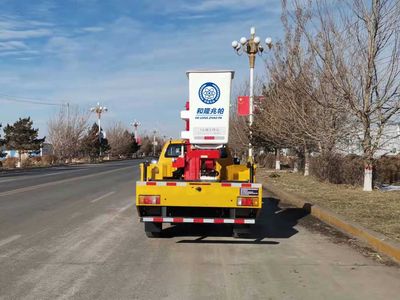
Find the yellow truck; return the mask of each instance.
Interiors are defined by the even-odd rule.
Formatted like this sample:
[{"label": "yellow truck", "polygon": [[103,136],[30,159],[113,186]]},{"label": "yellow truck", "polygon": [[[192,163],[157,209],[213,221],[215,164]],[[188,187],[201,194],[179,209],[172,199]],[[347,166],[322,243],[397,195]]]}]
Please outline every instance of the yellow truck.
[{"label": "yellow truck", "polygon": [[240,165],[237,160],[233,158],[228,148],[230,93],[230,82],[233,77],[233,71],[189,71],[188,75],[189,79],[189,101],[186,106],[186,111],[181,112],[181,118],[186,121],[186,130],[181,133],[181,139],[171,140],[164,145],[157,162],[140,164],[140,180],[136,184],[136,206],[140,221],[145,224],[145,232],[148,237],[159,236],[162,232],[163,223],[177,224],[181,223],[220,224],[232,224],[234,236],[256,223],[256,217],[262,206],[262,185],[254,182],[255,165],[250,161],[245,165]]},{"label": "yellow truck", "polygon": [[216,159],[216,178],[212,181],[202,180],[186,181],[182,178],[180,169],[172,165],[190,145],[183,140],[171,140],[165,144],[161,152],[158,162],[154,163],[141,163],[140,168],[140,180],[136,184],[136,206],[140,221],[144,222],[146,235],[150,237],[159,236],[162,231],[162,223],[206,223],[239,225],[233,227],[235,235],[235,229],[240,230],[246,225],[255,224],[257,215],[262,206],[262,185],[254,182],[250,176],[251,169],[246,166],[235,164],[227,148],[220,148],[221,158]]}]

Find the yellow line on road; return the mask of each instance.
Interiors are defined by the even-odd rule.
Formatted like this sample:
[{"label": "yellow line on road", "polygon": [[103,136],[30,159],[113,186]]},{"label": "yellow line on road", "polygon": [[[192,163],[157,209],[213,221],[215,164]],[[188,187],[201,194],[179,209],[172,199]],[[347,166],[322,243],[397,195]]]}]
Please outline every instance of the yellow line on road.
[{"label": "yellow line on road", "polygon": [[46,187],[54,186],[59,184],[72,182],[77,180],[90,178],[98,176],[112,173],[127,169],[131,169],[137,165],[133,165],[135,166],[132,166],[106,171],[93,174],[85,175],[77,177],[70,178],[57,181],[50,182],[36,185],[12,190],[5,192],[0,193],[0,197],[11,195],[19,193],[31,191]]}]

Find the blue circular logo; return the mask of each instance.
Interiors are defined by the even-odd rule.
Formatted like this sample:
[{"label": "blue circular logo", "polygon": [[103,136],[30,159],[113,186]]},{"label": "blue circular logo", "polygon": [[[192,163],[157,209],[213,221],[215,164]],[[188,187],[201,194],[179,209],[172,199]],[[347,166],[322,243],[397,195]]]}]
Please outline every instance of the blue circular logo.
[{"label": "blue circular logo", "polygon": [[202,84],[200,88],[198,93],[200,98],[203,103],[208,104],[213,104],[217,102],[220,96],[220,90],[218,86],[214,83],[210,82],[205,82],[207,83]]}]

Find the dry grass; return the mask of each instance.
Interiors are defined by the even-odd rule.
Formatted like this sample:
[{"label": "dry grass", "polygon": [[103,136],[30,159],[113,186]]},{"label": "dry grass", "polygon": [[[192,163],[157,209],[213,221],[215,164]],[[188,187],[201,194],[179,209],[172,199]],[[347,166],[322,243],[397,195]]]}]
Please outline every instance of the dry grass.
[{"label": "dry grass", "polygon": [[262,169],[257,172],[259,180],[267,181],[275,187],[279,188],[285,191],[292,192],[301,196],[310,202],[327,208],[363,226],[379,232],[400,242],[400,191],[382,192],[383,191],[363,192],[361,188],[357,187],[318,182],[314,177],[305,177],[299,174],[280,172],[278,177],[270,177],[271,173]]}]

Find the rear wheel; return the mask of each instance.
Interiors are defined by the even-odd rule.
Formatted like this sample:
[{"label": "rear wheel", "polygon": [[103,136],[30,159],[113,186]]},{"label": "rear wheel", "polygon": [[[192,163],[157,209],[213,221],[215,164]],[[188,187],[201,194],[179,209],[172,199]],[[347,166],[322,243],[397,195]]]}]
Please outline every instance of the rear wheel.
[{"label": "rear wheel", "polygon": [[161,237],[162,231],[162,223],[148,222],[146,222],[145,225],[145,233],[148,238],[154,238]]},{"label": "rear wheel", "polygon": [[145,231],[146,236],[149,238],[157,238],[161,237],[161,232],[153,232]]},{"label": "rear wheel", "polygon": [[248,225],[236,224],[238,225],[234,224],[232,230],[232,235],[234,238],[238,238],[245,237],[249,235],[251,231],[251,229],[250,225]]}]

